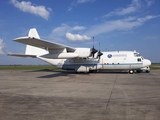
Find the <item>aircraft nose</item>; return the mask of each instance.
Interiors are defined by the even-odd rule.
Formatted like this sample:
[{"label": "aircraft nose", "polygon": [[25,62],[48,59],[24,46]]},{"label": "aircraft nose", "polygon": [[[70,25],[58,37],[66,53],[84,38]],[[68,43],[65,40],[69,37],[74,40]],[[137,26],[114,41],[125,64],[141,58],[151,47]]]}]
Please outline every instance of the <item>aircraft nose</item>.
[{"label": "aircraft nose", "polygon": [[151,65],[151,61],[147,59],[144,59],[143,62],[143,67],[146,67]]}]

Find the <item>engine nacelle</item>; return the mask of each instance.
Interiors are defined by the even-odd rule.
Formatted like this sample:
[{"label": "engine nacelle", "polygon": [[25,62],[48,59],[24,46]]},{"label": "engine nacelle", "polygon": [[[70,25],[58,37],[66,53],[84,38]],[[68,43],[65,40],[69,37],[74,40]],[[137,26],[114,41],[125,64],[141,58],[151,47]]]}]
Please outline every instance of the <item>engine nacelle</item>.
[{"label": "engine nacelle", "polygon": [[76,48],[75,52],[73,52],[79,55],[78,57],[82,58],[86,58],[90,56],[91,50],[90,48]]},{"label": "engine nacelle", "polygon": [[85,72],[85,73],[89,72],[89,67],[85,66],[80,66],[80,67],[75,69],[76,72]]}]

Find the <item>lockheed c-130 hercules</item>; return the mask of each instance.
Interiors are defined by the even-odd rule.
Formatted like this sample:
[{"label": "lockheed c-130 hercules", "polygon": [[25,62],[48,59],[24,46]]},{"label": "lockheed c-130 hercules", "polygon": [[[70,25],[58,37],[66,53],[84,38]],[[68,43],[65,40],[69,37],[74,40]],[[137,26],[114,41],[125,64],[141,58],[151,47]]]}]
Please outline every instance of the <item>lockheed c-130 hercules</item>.
[{"label": "lockheed c-130 hercules", "polygon": [[93,48],[75,48],[57,43],[44,40],[40,39],[40,38],[36,29],[32,28],[33,29],[30,29],[27,37],[20,37],[15,39],[14,41],[26,44],[26,49],[25,54],[8,54],[9,56],[28,57],[37,58],[46,62],[52,65],[56,66],[65,70],[73,70],[77,72],[90,72],[94,71],[111,70],[126,70],[131,74],[135,72],[133,71],[144,69],[148,72],[150,71],[149,66],[151,65],[151,61],[147,59],[144,59],[138,52],[134,51],[110,51],[102,52],[95,49],[93,44]]}]

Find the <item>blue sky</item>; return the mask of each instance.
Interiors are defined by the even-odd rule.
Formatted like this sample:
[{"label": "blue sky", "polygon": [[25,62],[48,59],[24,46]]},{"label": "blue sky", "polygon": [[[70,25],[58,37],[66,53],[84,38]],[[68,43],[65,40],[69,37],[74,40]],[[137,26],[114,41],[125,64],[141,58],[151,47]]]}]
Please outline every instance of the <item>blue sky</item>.
[{"label": "blue sky", "polygon": [[131,51],[135,50],[141,53],[143,57],[150,59],[153,62],[160,62],[160,6],[160,0],[54,0],[50,1],[30,0],[1,0],[0,9],[0,65],[7,64],[44,64],[43,62],[30,58],[9,57],[5,54],[10,53],[25,53],[25,45],[11,41],[15,38],[23,36],[27,36],[30,28],[36,28],[41,38],[49,41],[53,41],[73,47],[92,47],[92,38],[94,35],[95,41],[95,46],[98,50],[98,45],[100,41],[101,47],[101,51],[111,50],[109,51],[118,50],[127,50]]}]

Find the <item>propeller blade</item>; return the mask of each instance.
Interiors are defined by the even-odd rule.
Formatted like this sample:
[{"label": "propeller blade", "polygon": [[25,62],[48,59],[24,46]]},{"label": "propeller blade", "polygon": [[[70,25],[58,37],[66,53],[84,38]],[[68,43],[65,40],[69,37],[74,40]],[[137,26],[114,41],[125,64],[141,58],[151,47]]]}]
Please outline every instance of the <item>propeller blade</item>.
[{"label": "propeller blade", "polygon": [[104,53],[100,52],[100,42],[99,45],[99,49],[97,57],[100,59],[100,58],[103,54]]},{"label": "propeller blade", "polygon": [[94,36],[93,38],[93,48],[91,50],[91,56],[94,58],[95,53],[99,51],[95,49],[94,46]]},{"label": "propeller blade", "polygon": [[102,54],[99,50],[98,55],[99,60],[100,58],[103,54],[103,52]]},{"label": "propeller blade", "polygon": [[94,57],[95,53],[99,51],[97,50],[93,47],[91,50],[91,54],[93,58]]}]

